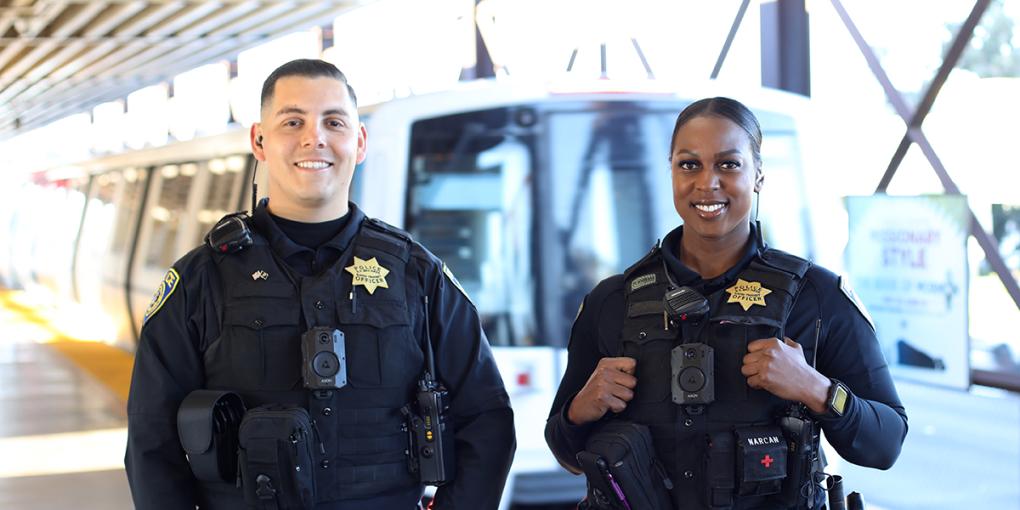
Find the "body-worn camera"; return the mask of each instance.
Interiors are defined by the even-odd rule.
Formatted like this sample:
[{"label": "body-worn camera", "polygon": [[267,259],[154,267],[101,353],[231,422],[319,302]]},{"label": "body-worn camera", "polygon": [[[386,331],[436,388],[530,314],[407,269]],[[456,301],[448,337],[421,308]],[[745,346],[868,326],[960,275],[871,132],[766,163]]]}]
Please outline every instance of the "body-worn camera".
[{"label": "body-worn camera", "polygon": [[671,324],[681,329],[684,343],[674,347],[671,353],[671,367],[672,371],[671,388],[673,402],[682,405],[704,405],[714,401],[714,351],[710,346],[696,341],[697,329],[709,311],[709,303],[705,297],[690,287],[683,286],[667,292],[663,299],[665,312]]},{"label": "body-worn camera", "polygon": [[339,389],[345,386],[347,382],[347,374],[344,333],[337,329],[326,327],[316,327],[307,331],[302,335],[301,344],[303,363],[302,373],[305,387],[310,389],[317,390]]},{"label": "body-worn camera", "polygon": [[714,350],[708,345],[701,343],[686,343],[674,347],[671,354],[672,379],[671,383],[672,397],[674,403],[682,405],[702,405],[712,403],[714,399]]}]

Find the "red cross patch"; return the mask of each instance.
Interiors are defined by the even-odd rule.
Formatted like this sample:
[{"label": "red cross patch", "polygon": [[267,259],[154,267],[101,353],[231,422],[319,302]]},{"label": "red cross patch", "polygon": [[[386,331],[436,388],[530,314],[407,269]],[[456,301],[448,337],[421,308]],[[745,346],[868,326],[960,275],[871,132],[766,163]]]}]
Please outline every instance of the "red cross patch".
[{"label": "red cross patch", "polygon": [[767,453],[764,458],[760,461],[761,464],[765,466],[766,469],[770,467],[771,463],[775,462],[774,461]]}]

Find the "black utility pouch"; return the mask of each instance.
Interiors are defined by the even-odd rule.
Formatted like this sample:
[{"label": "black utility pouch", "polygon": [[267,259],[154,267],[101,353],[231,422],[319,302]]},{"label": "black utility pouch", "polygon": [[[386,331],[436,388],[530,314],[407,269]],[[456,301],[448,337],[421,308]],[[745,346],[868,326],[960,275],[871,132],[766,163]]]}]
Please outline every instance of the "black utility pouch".
[{"label": "black utility pouch", "polygon": [[239,436],[239,461],[242,475],[241,480],[246,503],[253,508],[272,508],[278,510],[301,510],[314,508],[316,496],[314,465],[314,449],[323,447],[316,436],[308,413],[304,408],[273,404],[269,404],[249,410],[241,422]]},{"label": "black utility pouch", "polygon": [[577,460],[585,473],[589,486],[587,503],[591,508],[606,509],[627,509],[668,510],[672,508],[670,494],[672,483],[655,457],[651,434],[647,426],[620,420],[612,420],[604,424],[589,436],[585,450],[577,454]]},{"label": "black utility pouch", "polygon": [[207,482],[223,482],[234,483],[237,476],[238,427],[245,412],[245,406],[240,396],[234,392],[213,390],[196,390],[189,394],[182,403],[177,414],[178,435],[196,479]]},{"label": "black utility pouch", "polygon": [[767,426],[763,427],[748,427],[736,429],[734,433],[736,439],[737,455],[738,496],[759,496],[776,494],[781,491],[783,479],[787,477],[787,456],[788,448],[786,440],[779,426]]},{"label": "black utility pouch", "polygon": [[816,508],[816,499],[821,500],[820,487],[814,480],[816,472],[821,474],[822,468],[818,451],[819,441],[818,430],[813,420],[798,413],[785,416],[780,419],[779,426],[786,438],[789,452],[788,463],[788,476],[783,482],[782,493],[775,498],[785,507],[801,509]]},{"label": "black utility pouch", "polygon": [[733,433],[729,431],[710,434],[707,439],[705,463],[706,482],[706,502],[709,507],[715,509],[728,509],[733,507],[736,488],[736,471],[735,462],[736,454],[735,437]]}]

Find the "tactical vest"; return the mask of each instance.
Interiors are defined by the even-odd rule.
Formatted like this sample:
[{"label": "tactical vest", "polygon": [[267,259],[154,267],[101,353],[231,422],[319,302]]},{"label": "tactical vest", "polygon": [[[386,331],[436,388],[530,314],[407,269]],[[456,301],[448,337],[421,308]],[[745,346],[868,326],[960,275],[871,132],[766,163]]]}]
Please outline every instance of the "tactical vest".
[{"label": "tactical vest", "polygon": [[[253,246],[236,253],[214,256],[224,288],[221,335],[206,346],[203,360],[209,389],[230,389],[240,394],[249,408],[270,402],[305,406],[316,425],[325,453],[315,459],[319,502],[360,498],[407,490],[420,483],[408,470],[408,438],[400,408],[410,401],[425,360],[419,339],[420,313],[408,304],[421,302],[419,279],[410,260],[411,238],[376,220],[366,218],[354,240],[337,262],[320,274],[306,277],[293,272],[273,253],[264,237],[255,234]],[[302,332],[316,326],[338,328],[346,335],[347,385],[335,391],[311,391],[303,388],[300,340]],[[389,270],[385,278],[389,288],[377,287],[371,295],[364,286],[352,286],[352,275],[343,268],[353,265],[353,256],[366,261],[375,258],[379,265]],[[224,492],[211,487],[213,493]]]},{"label": "tactical vest", "polygon": [[[740,370],[749,341],[761,338],[783,337],[783,327],[792,309],[810,262],[779,251],[768,249],[758,254],[737,278],[771,291],[764,294],[764,305],[752,304],[745,310],[741,302],[748,303],[748,293],[731,300],[732,293],[722,289],[707,296],[711,311],[699,325],[682,331],[667,321],[664,313],[663,296],[672,288],[660,250],[657,246],[643,259],[624,272],[626,308],[621,340],[622,354],[637,360],[635,394],[621,417],[649,425],[658,458],[674,482],[673,499],[676,510],[716,508],[772,508],[761,498],[744,499],[733,506],[712,506],[705,465],[707,439],[710,433],[728,431],[744,426],[772,424],[792,404],[765,391],[750,388]],[[699,342],[714,348],[715,402],[701,407],[683,407],[674,403],[671,397],[671,351],[677,344]],[[804,345],[805,352],[813,352],[815,345]],[[729,290],[739,292],[735,283]],[[750,295],[760,295],[762,291],[752,291]]]}]

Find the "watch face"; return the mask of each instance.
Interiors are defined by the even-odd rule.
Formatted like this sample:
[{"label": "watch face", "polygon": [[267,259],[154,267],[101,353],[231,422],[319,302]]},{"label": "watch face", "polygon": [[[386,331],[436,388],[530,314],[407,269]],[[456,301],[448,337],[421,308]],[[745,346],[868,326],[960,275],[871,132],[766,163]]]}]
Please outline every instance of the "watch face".
[{"label": "watch face", "polygon": [[848,393],[845,387],[840,384],[837,384],[834,390],[831,406],[833,411],[840,415],[844,413],[848,397]]}]

